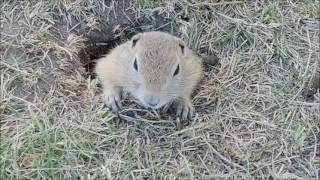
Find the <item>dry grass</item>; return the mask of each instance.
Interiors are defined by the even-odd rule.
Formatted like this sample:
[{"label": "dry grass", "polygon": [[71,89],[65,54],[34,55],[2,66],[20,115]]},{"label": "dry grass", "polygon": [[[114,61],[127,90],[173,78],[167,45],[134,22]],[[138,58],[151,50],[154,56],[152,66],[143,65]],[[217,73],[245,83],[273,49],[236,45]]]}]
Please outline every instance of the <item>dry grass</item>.
[{"label": "dry grass", "polygon": [[194,100],[198,114],[189,126],[177,129],[172,117],[144,110],[132,103],[126,104],[132,115],[122,115],[129,122],[117,123],[118,119],[104,108],[100,100],[100,93],[97,80],[88,78],[80,62],[79,51],[85,46],[85,38],[79,33],[73,32],[83,26],[99,30],[99,23],[108,21],[108,15],[115,12],[117,1],[113,1],[110,6],[103,1],[30,0],[1,2],[1,78],[1,106],[0,179],[142,179],[147,178],[155,179],[319,179],[320,157],[319,149],[320,117],[320,93],[314,95],[314,101],[307,101],[302,93],[319,66],[319,1],[306,0],[302,2],[284,1],[274,3],[261,1],[235,1],[226,3],[205,1],[146,1],[138,0],[139,7],[134,7],[134,2],[130,5],[137,18],[156,10],[173,20],[172,26],[173,31],[183,37],[195,51],[215,52],[221,59],[219,67],[208,68],[204,79]]}]

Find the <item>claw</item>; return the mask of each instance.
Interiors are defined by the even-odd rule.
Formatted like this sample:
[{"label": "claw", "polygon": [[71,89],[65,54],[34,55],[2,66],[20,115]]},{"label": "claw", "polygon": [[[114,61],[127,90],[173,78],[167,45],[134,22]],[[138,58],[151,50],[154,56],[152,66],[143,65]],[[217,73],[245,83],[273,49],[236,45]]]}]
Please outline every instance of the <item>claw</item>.
[{"label": "claw", "polygon": [[184,121],[188,120],[188,114],[190,110],[190,108],[186,106],[183,108],[182,116],[181,114],[181,119]]},{"label": "claw", "polygon": [[181,103],[179,103],[178,105],[177,103],[176,112],[176,116],[179,117],[180,117],[182,112],[183,108]]}]

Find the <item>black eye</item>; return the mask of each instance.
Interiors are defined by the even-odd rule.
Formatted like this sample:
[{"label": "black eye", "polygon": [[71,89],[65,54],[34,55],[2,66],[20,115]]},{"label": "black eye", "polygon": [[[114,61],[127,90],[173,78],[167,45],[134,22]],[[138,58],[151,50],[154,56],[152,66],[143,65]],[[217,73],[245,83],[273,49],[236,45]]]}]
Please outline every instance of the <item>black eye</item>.
[{"label": "black eye", "polygon": [[135,58],[133,66],[136,71],[138,71],[137,60]]},{"label": "black eye", "polygon": [[179,72],[179,65],[178,65],[173,75],[174,76],[176,76]]}]

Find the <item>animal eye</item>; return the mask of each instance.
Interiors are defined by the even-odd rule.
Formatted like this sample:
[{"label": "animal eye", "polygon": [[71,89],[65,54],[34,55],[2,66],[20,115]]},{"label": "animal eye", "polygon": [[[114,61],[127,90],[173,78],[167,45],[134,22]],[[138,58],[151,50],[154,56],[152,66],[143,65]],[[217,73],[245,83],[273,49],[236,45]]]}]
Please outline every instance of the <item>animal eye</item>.
[{"label": "animal eye", "polygon": [[173,75],[174,76],[176,76],[179,72],[179,63]]},{"label": "animal eye", "polygon": [[138,71],[137,60],[135,58],[133,66],[136,71]]}]

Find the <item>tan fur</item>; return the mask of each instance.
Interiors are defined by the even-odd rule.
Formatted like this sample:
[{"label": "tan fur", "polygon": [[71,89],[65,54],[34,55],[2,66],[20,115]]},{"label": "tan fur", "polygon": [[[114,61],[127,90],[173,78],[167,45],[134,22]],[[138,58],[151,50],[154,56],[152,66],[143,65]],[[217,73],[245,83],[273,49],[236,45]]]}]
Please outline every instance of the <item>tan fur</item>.
[{"label": "tan fur", "polygon": [[[177,115],[184,119],[192,117],[193,110],[190,98],[191,94],[202,75],[201,59],[195,55],[186,47],[181,39],[163,32],[147,32],[136,35],[129,41],[113,49],[107,56],[102,58],[97,61],[96,69],[95,69],[103,87],[104,97],[104,103],[116,113],[121,108],[120,97],[121,90],[130,93],[134,97],[140,101],[144,105],[149,107],[145,100],[152,96],[159,99],[159,103],[153,107],[155,109],[173,101],[177,102]],[[174,77],[174,73],[179,64],[179,73]],[[136,58],[138,70],[134,69],[134,62]]]}]

